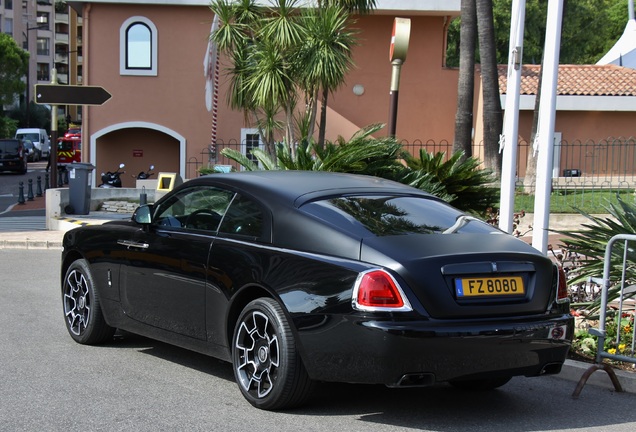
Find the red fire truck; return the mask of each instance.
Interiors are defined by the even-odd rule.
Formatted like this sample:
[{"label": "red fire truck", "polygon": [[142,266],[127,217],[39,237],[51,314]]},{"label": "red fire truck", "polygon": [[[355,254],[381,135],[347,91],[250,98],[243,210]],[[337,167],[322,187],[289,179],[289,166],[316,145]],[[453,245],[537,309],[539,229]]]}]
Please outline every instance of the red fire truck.
[{"label": "red fire truck", "polygon": [[81,162],[81,136],[77,135],[69,135],[71,136],[66,136],[59,139],[57,145],[57,162],[58,166],[61,166],[75,162]]}]

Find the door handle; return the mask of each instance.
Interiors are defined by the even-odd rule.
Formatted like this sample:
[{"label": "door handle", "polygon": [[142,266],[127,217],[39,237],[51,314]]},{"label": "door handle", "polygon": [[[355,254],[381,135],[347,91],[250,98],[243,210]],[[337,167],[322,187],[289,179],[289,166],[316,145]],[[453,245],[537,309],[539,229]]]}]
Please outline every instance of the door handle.
[{"label": "door handle", "polygon": [[117,240],[117,244],[125,246],[130,249],[130,248],[147,249],[149,246],[149,244],[141,242],[137,242],[129,240]]}]

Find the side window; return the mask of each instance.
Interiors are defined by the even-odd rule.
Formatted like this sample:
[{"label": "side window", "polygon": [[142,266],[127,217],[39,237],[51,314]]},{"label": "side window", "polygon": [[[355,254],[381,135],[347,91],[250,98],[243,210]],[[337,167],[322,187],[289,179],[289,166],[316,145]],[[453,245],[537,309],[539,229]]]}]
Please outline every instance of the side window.
[{"label": "side window", "polygon": [[240,195],[236,195],[223,219],[222,223],[219,229],[219,233],[232,234],[253,237],[261,237],[263,233],[263,212],[260,206],[251,200]]},{"label": "side window", "polygon": [[154,224],[158,226],[192,230],[201,230],[216,233],[220,222],[225,214],[234,194],[232,192],[211,187],[201,186],[183,190],[157,208],[154,219]]},{"label": "side window", "polygon": [[144,17],[136,16],[128,19],[120,26],[120,75],[157,76],[157,46],[158,34],[157,29],[153,22]]}]

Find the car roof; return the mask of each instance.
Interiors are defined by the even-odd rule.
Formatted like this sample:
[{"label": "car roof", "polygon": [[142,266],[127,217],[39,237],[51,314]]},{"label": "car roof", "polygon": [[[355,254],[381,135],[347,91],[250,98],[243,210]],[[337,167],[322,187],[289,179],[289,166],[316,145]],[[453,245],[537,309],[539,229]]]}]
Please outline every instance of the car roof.
[{"label": "car roof", "polygon": [[415,188],[396,182],[376,177],[362,175],[330,172],[316,171],[265,170],[261,171],[237,172],[213,174],[203,176],[187,183],[207,183],[211,182],[238,189],[258,197],[263,201],[273,200],[284,201],[298,207],[308,201],[328,196],[352,193],[386,193],[406,195],[418,195],[432,197],[432,195]]}]

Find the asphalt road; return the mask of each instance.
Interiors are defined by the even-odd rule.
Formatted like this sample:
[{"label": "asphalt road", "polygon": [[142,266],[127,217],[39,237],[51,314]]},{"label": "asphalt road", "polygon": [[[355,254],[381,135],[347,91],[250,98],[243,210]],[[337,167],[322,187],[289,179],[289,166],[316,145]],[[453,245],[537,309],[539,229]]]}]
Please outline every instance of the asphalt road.
[{"label": "asphalt road", "polygon": [[463,392],[444,385],[423,389],[389,389],[385,387],[337,384],[322,385],[308,407],[288,412],[265,412],[254,409],[242,398],[237,388],[229,365],[211,358],[133,335],[125,335],[107,346],[91,347],[78,345],[68,336],[63,322],[59,288],[59,250],[0,250],[0,365],[0,431],[241,431],[411,431],[632,431],[636,430],[636,394],[620,393],[587,385],[578,400],[570,398],[575,383],[555,377],[516,378],[499,390],[485,393]]}]

